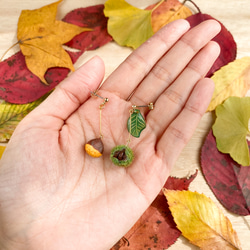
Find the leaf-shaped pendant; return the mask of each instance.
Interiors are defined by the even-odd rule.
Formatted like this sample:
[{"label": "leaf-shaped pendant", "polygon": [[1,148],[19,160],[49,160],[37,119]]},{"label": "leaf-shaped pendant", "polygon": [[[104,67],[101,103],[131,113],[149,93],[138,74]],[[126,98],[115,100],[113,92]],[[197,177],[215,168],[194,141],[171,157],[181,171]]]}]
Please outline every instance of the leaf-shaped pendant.
[{"label": "leaf-shaped pendant", "polygon": [[135,137],[139,138],[142,131],[142,130],[146,128],[146,123],[144,118],[141,113],[139,109],[133,109],[133,110],[128,120],[127,124],[127,128],[130,134]]}]

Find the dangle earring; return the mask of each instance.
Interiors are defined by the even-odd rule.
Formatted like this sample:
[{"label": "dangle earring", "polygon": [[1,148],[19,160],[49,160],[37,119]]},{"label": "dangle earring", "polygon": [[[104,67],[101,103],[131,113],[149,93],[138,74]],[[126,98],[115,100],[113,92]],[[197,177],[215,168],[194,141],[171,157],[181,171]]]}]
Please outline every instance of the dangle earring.
[{"label": "dangle earring", "polygon": [[153,103],[149,103],[148,105],[143,105],[139,106],[133,105],[131,110],[128,112],[130,112],[130,116],[127,123],[127,128],[130,134],[135,137],[138,138],[139,138],[142,131],[146,128],[146,124],[145,120],[143,116],[138,108],[143,107],[148,107],[149,110],[153,110],[154,108],[154,107]]},{"label": "dangle earring", "polygon": [[102,131],[102,111],[104,108],[106,103],[109,101],[108,98],[105,98],[97,94],[96,91],[95,92],[91,92],[91,96],[94,96],[99,98],[103,100],[103,103],[100,104],[99,109],[100,110],[99,125],[100,137],[98,138],[93,139],[89,141],[85,144],[85,150],[87,154],[93,157],[97,158],[102,156],[104,150],[104,146],[102,140],[103,136]]},{"label": "dangle earring", "polygon": [[115,165],[124,167],[128,167],[132,163],[134,158],[134,154],[132,150],[129,146],[129,144],[131,141],[131,135],[138,138],[143,130],[146,128],[146,124],[145,120],[140,111],[140,110],[136,108],[144,107],[148,107],[150,109],[148,110],[153,110],[154,106],[153,103],[149,103],[149,105],[138,106],[134,105],[132,107],[129,111],[130,116],[127,122],[127,127],[129,134],[126,145],[119,145],[114,147],[111,152],[110,157],[111,160]]}]

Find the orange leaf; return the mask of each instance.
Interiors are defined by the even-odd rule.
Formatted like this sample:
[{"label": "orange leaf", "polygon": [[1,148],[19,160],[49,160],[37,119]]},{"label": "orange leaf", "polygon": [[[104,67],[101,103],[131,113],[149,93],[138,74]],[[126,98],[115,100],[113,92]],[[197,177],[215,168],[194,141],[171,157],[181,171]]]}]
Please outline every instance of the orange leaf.
[{"label": "orange leaf", "polygon": [[25,57],[26,63],[29,70],[41,79],[42,82],[46,84],[44,76],[48,68],[57,67],[63,67],[71,69],[73,72],[74,68],[72,62],[67,52],[63,49],[62,45],[71,40],[75,36],[84,31],[90,30],[91,29],[81,27],[61,21],[55,20],[57,12],[58,4],[63,1],[61,0],[36,10],[23,10],[19,18],[17,36],[20,47],[22,52]]},{"label": "orange leaf", "polygon": [[[192,15],[192,13],[190,9],[182,4],[177,0],[170,0],[162,2],[152,13],[151,18],[152,27],[154,32],[156,32],[161,28],[167,24],[175,20],[180,19],[184,19]],[[146,9],[150,10],[154,8],[157,4],[157,3],[147,7]]]},{"label": "orange leaf", "polygon": [[182,232],[183,236],[190,240],[191,243],[196,245],[205,250],[222,249],[233,250],[237,250],[241,249],[237,234],[233,229],[231,223],[227,217],[225,217],[221,210],[214,204],[212,200],[203,195],[196,192],[186,191],[176,191],[164,189],[164,193],[168,201],[169,207],[179,230]]}]

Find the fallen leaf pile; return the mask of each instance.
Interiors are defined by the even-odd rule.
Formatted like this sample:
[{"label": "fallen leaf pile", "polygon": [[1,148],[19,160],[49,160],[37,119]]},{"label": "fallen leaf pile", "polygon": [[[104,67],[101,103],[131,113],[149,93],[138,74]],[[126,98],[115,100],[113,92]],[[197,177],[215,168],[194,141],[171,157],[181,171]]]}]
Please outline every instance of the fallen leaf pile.
[{"label": "fallen leaf pile", "polygon": [[[136,223],[130,230],[111,250],[115,250],[118,249],[123,250],[146,249],[150,248],[157,249],[167,249],[170,245],[174,244],[181,233],[177,228],[172,215],[169,209],[168,203],[162,191],[157,197]],[[188,178],[181,178],[169,177],[164,186],[164,188],[174,190],[188,190],[189,185],[196,177],[198,172],[195,173]]]},{"label": "fallen leaf pile", "polygon": [[[69,72],[74,70],[74,63],[88,50],[93,50],[113,41],[122,46],[127,46],[134,49],[138,47],[162,27],[172,21],[178,19],[183,18],[189,21],[191,28],[205,20],[214,19],[211,15],[203,13],[198,8],[198,13],[194,13],[184,4],[177,0],[160,1],[143,9],[139,9],[123,0],[107,0],[104,5],[98,5],[72,10],[61,20],[56,20],[56,13],[61,0],[36,10],[24,10],[19,17],[17,35],[20,51],[0,63],[0,98],[4,99],[0,102],[0,142],[7,142],[20,120],[44,100],[62,80],[66,78]],[[250,57],[246,57],[236,60],[237,45],[231,34],[221,22],[222,30],[213,40],[219,44],[221,49],[220,55],[206,76],[211,77],[215,83],[214,95],[207,111],[216,113],[215,122],[204,143],[201,156],[201,169],[209,186],[223,206],[228,210],[242,216],[250,215],[250,163],[249,150],[250,144],[247,140],[250,135],[248,124],[250,117],[250,97],[244,97],[249,89],[250,81]],[[198,173],[188,178],[177,179],[171,176],[166,183],[164,189],[133,227],[112,249],[166,249],[173,244],[181,234],[194,244],[203,249],[241,249],[237,235],[229,221],[208,197],[202,194],[195,192],[188,191],[188,187]],[[138,136],[144,128],[144,118],[135,113],[131,116],[132,122],[133,135]],[[0,145],[0,158],[5,148]],[[68,46],[75,50],[67,50]]]}]

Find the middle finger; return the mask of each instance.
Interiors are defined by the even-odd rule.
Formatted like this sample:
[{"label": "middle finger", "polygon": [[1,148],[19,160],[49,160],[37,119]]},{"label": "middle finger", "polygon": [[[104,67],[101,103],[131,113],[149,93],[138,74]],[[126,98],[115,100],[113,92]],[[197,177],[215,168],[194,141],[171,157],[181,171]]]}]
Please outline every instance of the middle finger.
[{"label": "middle finger", "polygon": [[209,20],[204,22],[187,32],[171,49],[154,67],[148,75],[142,82],[138,87],[131,99],[131,103],[135,105],[140,105],[147,104],[151,102],[155,102],[158,97],[180,74],[185,68],[192,59],[220,30],[220,26],[219,23],[213,20]]}]

